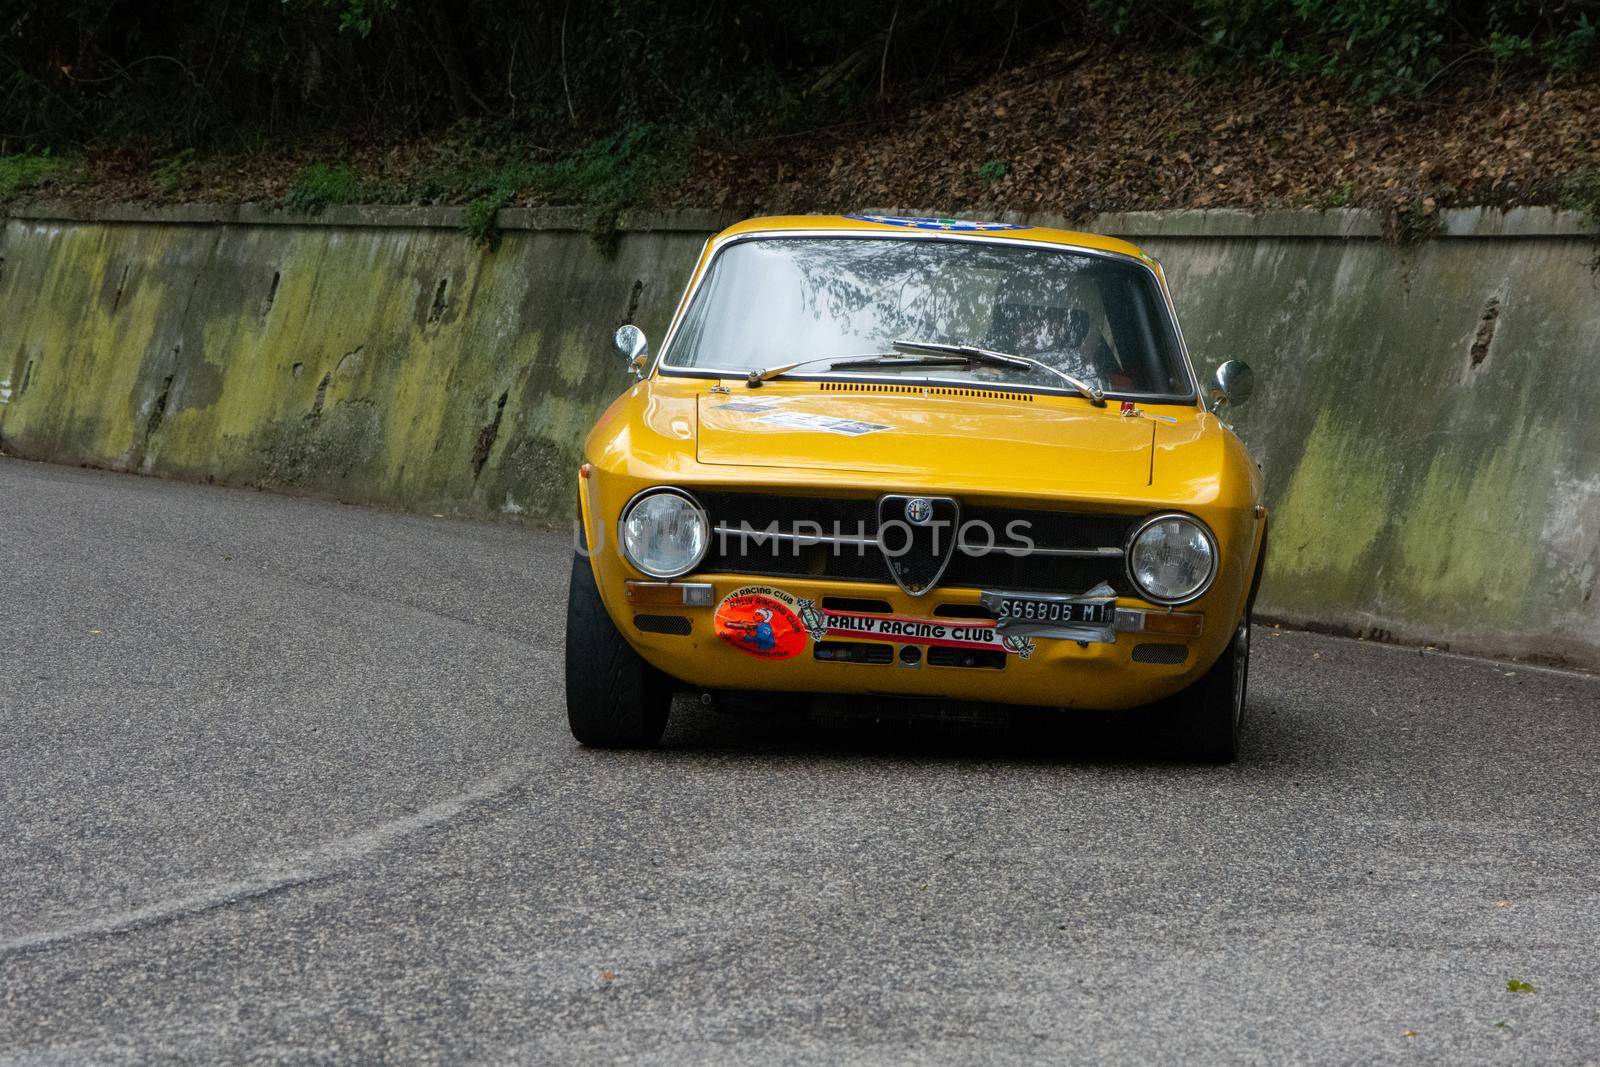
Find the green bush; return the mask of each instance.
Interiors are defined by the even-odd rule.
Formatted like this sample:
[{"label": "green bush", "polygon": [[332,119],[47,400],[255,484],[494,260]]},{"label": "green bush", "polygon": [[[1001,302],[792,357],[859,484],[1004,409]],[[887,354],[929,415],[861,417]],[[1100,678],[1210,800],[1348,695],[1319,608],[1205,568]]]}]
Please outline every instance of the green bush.
[{"label": "green bush", "polygon": [[1597,24],[1583,14],[1571,28],[1555,37],[1548,45],[1546,51],[1550,67],[1557,72],[1570,73],[1594,65],[1600,52],[1597,48]]},{"label": "green bush", "polygon": [[548,198],[602,209],[617,208],[637,201],[677,175],[680,161],[680,146],[664,126],[652,123],[634,122],[627,125],[617,134],[594,141],[576,153],[555,162],[535,165],[528,171],[529,184]]},{"label": "green bush", "polygon": [[184,149],[175,155],[158,161],[152,172],[152,180],[158,191],[164,195],[170,196],[187,187],[192,179],[193,149]]},{"label": "green bush", "polygon": [[1569,174],[1563,183],[1561,201],[1562,206],[1582,213],[1589,226],[1600,232],[1600,168],[1586,167]]},{"label": "green bush", "polygon": [[496,250],[500,245],[501,232],[498,226],[498,212],[504,205],[503,201],[486,196],[475,199],[465,206],[463,220],[463,230],[474,243],[490,251]]},{"label": "green bush", "polygon": [[0,199],[8,198],[36,185],[59,173],[63,168],[62,162],[46,153],[40,154],[0,155]]},{"label": "green bush", "polygon": [[464,210],[463,230],[472,241],[491,252],[499,248],[501,233],[498,224],[498,213],[523,188],[529,184],[528,169],[523,165],[511,164],[497,170],[487,188],[468,203]]},{"label": "green bush", "polygon": [[1213,65],[1263,64],[1296,75],[1327,75],[1341,79],[1375,100],[1397,95],[1422,93],[1453,67],[1477,60],[1508,66],[1569,72],[1596,65],[1596,27],[1577,5],[1559,0],[1480,0],[1472,4],[1449,0],[1088,0],[1092,23],[1110,36],[1174,46],[1197,46]]},{"label": "green bush", "polygon": [[303,170],[286,196],[285,207],[297,213],[313,215],[321,213],[327,206],[360,202],[362,198],[361,182],[350,168],[342,165],[334,166],[319,163],[310,165]]}]

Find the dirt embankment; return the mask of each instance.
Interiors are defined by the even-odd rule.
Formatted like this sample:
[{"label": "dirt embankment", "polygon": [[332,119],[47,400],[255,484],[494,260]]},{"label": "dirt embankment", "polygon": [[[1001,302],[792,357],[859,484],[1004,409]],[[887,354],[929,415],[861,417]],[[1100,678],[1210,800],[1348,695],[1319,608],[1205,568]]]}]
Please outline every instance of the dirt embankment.
[{"label": "dirt embankment", "polygon": [[[355,142],[331,134],[325,143],[266,146],[247,157],[183,154],[163,159],[126,147],[104,149],[70,161],[15,157],[36,175],[21,181],[0,172],[0,194],[92,200],[294,202],[318,167],[336,182],[318,202],[467,203],[488,196],[494,206],[582,202],[619,206],[727,206],[751,213],[885,207],[951,212],[1030,210],[1081,218],[1101,211],[1171,208],[1368,206],[1423,224],[1438,208],[1465,205],[1553,204],[1583,209],[1600,218],[1600,74],[1499,78],[1492,68],[1461,67],[1420,97],[1372,103],[1340,82],[1253,71],[1202,69],[1184,55],[1118,53],[1060,48],[925,106],[884,110],[881,117],[738,141],[721,141],[713,130],[680,139],[670,150],[613,158],[591,145],[559,183],[539,177],[563,166],[560,154],[531,143],[439,136],[394,143]],[[628,190],[594,197],[593,185]]]},{"label": "dirt embankment", "polygon": [[1421,212],[1461,204],[1562,204],[1593,208],[1600,191],[1600,77],[1502,82],[1487,72],[1419,99],[1375,105],[1333,82],[1223,72],[1195,73],[1181,57],[1086,54],[1063,49],[880,127],[837,130],[704,150],[675,197],[687,203],[717,189],[727,203],[775,206],[887,205],[934,209],[1025,209],[1080,216],[1100,211],[1165,208],[1367,206]]}]

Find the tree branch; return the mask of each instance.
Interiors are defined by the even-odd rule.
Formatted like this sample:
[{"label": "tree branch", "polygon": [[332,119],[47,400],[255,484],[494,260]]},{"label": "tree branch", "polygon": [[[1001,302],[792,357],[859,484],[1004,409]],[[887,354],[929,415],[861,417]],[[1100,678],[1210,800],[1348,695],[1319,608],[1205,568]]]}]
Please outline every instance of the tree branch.
[{"label": "tree branch", "polygon": [[895,26],[898,16],[898,2],[892,12],[890,22],[886,31],[884,44],[880,59],[880,72],[878,92],[878,98],[881,104],[885,97],[886,75],[886,65]]},{"label": "tree branch", "polygon": [[570,9],[570,0],[566,0],[563,9],[563,13],[560,28],[560,67],[561,79],[570,120],[576,123],[576,116],[568,79],[566,42],[568,17]]}]

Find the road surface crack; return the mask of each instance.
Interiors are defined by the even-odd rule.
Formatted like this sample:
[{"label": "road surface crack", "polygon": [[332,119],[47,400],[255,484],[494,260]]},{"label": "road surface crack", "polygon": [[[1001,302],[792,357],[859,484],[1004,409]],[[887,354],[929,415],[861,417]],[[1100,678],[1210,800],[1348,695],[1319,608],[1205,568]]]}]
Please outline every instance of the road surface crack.
[{"label": "road surface crack", "polygon": [[346,875],[357,862],[408,837],[455,822],[474,809],[521,786],[528,769],[519,765],[503,768],[469,790],[363,832],[339,838],[264,867],[246,878],[217,884],[191,894],[175,896],[58,929],[27,933],[0,942],[0,961],[69,944],[164,927],[183,920],[325,883]]}]

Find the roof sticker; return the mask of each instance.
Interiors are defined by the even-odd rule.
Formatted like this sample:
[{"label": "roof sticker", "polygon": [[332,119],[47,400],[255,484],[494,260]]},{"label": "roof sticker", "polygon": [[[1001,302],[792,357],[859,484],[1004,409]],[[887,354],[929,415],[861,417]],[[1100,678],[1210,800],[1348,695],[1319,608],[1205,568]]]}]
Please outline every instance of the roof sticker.
[{"label": "roof sticker", "polygon": [[987,232],[1026,229],[1031,227],[1024,225],[996,222],[973,221],[933,217],[900,217],[880,215],[845,215],[847,219],[916,229],[946,232]]}]

